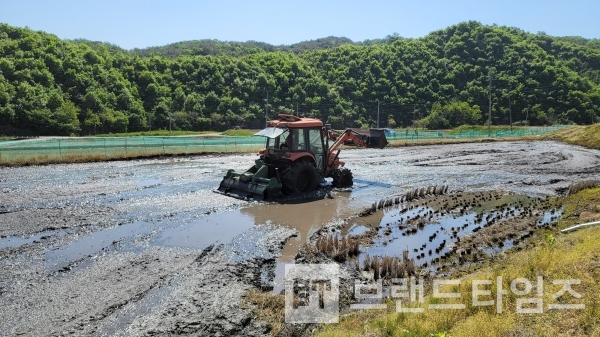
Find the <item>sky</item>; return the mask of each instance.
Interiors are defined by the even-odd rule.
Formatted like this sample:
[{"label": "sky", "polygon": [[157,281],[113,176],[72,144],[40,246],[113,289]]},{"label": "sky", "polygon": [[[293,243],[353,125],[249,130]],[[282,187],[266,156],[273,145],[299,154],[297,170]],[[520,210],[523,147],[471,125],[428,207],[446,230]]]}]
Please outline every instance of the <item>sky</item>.
[{"label": "sky", "polygon": [[0,0],[0,22],[19,27],[24,27],[53,34],[62,39],[84,39],[111,43],[125,49],[143,48],[190,40],[211,39],[242,42],[252,40],[277,45],[287,45],[330,36],[346,37],[356,42],[371,39],[378,39],[395,34],[407,38],[421,38],[432,32],[466,21],[474,20],[483,24],[515,27],[531,33],[543,32],[553,36],[580,36],[586,38],[600,38],[600,0],[371,0],[367,1],[347,0],[168,0]]}]

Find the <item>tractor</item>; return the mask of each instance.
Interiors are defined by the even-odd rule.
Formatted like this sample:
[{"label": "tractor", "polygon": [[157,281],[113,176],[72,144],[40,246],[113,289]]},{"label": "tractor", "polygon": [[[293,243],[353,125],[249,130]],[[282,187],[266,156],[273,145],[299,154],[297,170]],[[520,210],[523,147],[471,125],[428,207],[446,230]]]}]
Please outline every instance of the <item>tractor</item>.
[{"label": "tractor", "polygon": [[255,160],[254,166],[242,173],[235,173],[233,169],[228,170],[217,191],[224,194],[246,199],[260,200],[277,198],[288,195],[308,193],[316,189],[319,183],[324,182],[325,178],[332,178],[332,186],[341,188],[353,186],[353,177],[352,173],[339,158],[342,145],[350,145],[369,148],[384,148],[388,143],[383,129],[370,129],[368,133],[350,129],[342,131],[335,131],[318,119],[310,118],[302,118],[294,115],[284,114],[279,114],[278,119],[269,121],[266,128],[254,134],[266,138],[266,147],[258,152],[260,158]]}]

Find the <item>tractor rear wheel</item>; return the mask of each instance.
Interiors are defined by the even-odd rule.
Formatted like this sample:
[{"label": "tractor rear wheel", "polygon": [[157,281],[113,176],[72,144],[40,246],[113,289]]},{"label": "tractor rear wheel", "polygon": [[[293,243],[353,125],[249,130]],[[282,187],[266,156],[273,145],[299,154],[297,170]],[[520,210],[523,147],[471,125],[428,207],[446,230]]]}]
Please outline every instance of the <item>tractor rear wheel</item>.
[{"label": "tractor rear wheel", "polygon": [[303,161],[295,163],[292,166],[285,175],[283,180],[283,184],[288,191],[292,192],[303,193],[307,193],[313,191],[316,187],[318,182],[317,175],[315,168],[312,164],[307,161]]},{"label": "tractor rear wheel", "polygon": [[333,179],[332,184],[335,187],[341,188],[345,188],[353,186],[353,175],[350,169],[344,168],[343,168],[336,170],[332,175]]}]

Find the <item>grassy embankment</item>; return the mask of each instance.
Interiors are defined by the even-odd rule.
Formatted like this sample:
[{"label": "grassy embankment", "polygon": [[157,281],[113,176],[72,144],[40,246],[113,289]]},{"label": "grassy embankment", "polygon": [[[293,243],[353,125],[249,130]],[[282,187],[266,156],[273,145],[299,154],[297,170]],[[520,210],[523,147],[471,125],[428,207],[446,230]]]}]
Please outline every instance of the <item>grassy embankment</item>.
[{"label": "grassy embankment", "polygon": [[541,137],[543,139],[551,139],[563,141],[569,144],[578,145],[590,148],[600,149],[600,124],[596,124],[589,126],[578,126],[567,128],[550,133]]}]

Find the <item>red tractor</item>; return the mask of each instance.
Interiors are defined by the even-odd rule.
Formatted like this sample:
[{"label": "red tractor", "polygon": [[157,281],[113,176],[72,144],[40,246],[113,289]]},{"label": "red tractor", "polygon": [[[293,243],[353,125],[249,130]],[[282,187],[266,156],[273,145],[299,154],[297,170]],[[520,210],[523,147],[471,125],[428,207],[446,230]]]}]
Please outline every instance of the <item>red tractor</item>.
[{"label": "red tractor", "polygon": [[313,191],[325,178],[329,177],[333,179],[332,183],[333,187],[349,187],[353,185],[353,177],[351,171],[344,167],[344,162],[339,160],[340,147],[344,144],[370,148],[383,148],[388,144],[383,129],[371,129],[368,134],[348,129],[342,132],[337,132],[324,125],[321,120],[312,118],[301,118],[293,115],[279,114],[279,119],[268,122],[268,127],[254,134],[266,137],[266,147],[259,152],[260,158],[255,161],[255,165],[243,173],[236,173],[232,170],[228,170],[218,189],[219,192],[248,199],[260,200],[298,193],[307,193]]}]

